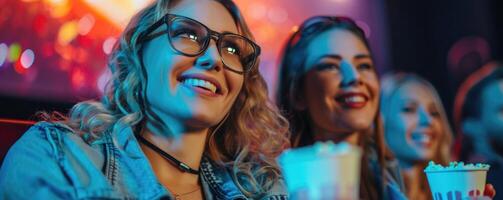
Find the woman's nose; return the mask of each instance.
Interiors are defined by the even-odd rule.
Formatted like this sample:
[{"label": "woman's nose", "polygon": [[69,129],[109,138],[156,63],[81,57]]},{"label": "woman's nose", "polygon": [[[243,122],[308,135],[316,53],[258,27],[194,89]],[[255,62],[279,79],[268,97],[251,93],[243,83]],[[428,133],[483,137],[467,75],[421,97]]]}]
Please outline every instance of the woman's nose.
[{"label": "woman's nose", "polygon": [[196,58],[195,65],[199,67],[209,70],[216,69],[214,70],[219,71],[223,69],[223,64],[222,59],[218,50],[218,48],[214,41],[210,41],[210,43],[205,51],[200,55]]},{"label": "woman's nose", "polygon": [[424,108],[420,108],[419,111],[419,124],[425,126],[429,126],[432,122],[432,118],[433,118],[429,112],[425,109]]},{"label": "woman's nose", "polygon": [[350,62],[343,60],[340,65],[340,70],[342,78],[341,83],[341,87],[345,87],[353,85],[357,85],[361,84],[361,78],[359,72]]}]

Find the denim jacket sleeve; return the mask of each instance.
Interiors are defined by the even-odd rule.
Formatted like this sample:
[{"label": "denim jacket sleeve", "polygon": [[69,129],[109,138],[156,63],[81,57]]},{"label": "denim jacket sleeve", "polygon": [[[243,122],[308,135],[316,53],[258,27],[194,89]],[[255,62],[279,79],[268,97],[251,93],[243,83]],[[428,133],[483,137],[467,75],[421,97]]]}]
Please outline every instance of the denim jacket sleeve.
[{"label": "denim jacket sleeve", "polygon": [[0,198],[5,199],[75,199],[76,197],[68,180],[60,169],[58,162],[61,162],[61,157],[55,146],[57,141],[51,140],[49,134],[50,130],[44,130],[48,127],[37,125],[30,128],[10,149],[6,156],[0,171]]},{"label": "denim jacket sleeve", "polygon": [[[88,150],[76,148],[79,142],[83,142],[80,138],[65,127],[45,122],[41,122],[32,127],[12,146],[7,154],[0,170],[0,199],[77,199],[82,198],[105,197],[111,198],[114,196],[113,191],[109,186],[103,176],[97,176],[102,173],[98,168],[103,162],[98,155]],[[84,159],[81,158],[92,156],[94,160]]]}]

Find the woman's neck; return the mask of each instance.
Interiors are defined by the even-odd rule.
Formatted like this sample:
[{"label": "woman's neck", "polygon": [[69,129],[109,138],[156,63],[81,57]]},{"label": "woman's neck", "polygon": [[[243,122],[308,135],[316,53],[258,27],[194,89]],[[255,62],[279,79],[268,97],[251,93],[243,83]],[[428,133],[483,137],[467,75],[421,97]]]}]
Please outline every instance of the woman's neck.
[{"label": "woman's neck", "polygon": [[[152,131],[147,124],[147,128],[143,129],[141,133],[147,140],[178,160],[189,166],[189,167],[198,171],[205,147],[208,128],[188,131],[182,131],[183,129],[166,130],[166,132],[160,132]],[[163,185],[167,187],[171,190],[177,190],[176,188],[180,187],[184,188],[198,185],[198,175],[193,174],[181,171],[178,167],[172,164],[158,153],[146,146],[141,144],[142,149],[150,162],[156,175]],[[172,134],[170,135],[164,134],[168,131]],[[177,135],[174,139],[172,135]]]},{"label": "woman's neck", "polygon": [[357,132],[349,133],[338,133],[325,130],[315,126],[312,127],[314,127],[312,131],[313,131],[314,139],[316,141],[331,141],[335,143],[344,142],[350,143],[350,144],[354,145],[358,145],[359,134]]},{"label": "woman's neck", "polygon": [[419,162],[416,163],[399,161],[401,170],[404,178],[407,194],[407,196],[411,199],[427,199],[428,196],[427,191],[423,191],[421,187],[422,181],[423,181],[421,177],[423,174],[423,168],[424,166]]}]

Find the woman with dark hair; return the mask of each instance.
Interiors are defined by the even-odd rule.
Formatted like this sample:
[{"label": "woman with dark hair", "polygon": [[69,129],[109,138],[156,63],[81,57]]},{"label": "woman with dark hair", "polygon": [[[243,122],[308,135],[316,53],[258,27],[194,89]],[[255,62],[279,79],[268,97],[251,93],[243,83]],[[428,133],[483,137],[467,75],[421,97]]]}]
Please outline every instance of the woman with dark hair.
[{"label": "woman with dark hair", "polygon": [[316,141],[332,141],[337,143],[344,141],[361,147],[363,151],[360,186],[360,199],[404,199],[402,182],[397,164],[385,148],[379,110],[379,82],[369,45],[362,29],[358,27],[352,19],[344,17],[318,16],[307,19],[289,39],[283,51],[280,67],[279,88],[276,101],[279,107],[290,122],[291,140],[293,147],[299,147],[312,144]]},{"label": "woman with dark hair", "polygon": [[408,199],[433,199],[425,173],[423,171],[430,161],[447,166],[451,160],[452,131],[449,124],[442,102],[435,89],[428,81],[416,75],[407,73],[392,73],[384,76],[381,80],[381,107],[382,117],[384,122],[385,138],[387,145],[397,158],[403,176]]},{"label": "woman with dark hair", "polygon": [[235,4],[229,0],[159,0],[149,5],[132,18],[115,47],[109,61],[109,67],[113,75],[101,101],[87,101],[76,104],[68,115],[57,119],[51,118],[32,127],[10,150],[0,170],[0,199],[158,199],[287,199],[287,194],[274,158],[289,144],[287,137],[288,127],[287,122],[267,99],[267,90],[265,82],[258,70],[260,47],[253,42],[252,35]]},{"label": "woman with dark hair", "polygon": [[488,172],[487,180],[492,184],[497,191],[503,191],[503,182],[501,178],[503,175],[503,149],[501,144],[503,143],[503,117],[502,113],[503,103],[503,64],[496,62],[490,62],[471,74],[461,85],[456,96],[454,106],[454,126],[457,133],[457,137],[454,150],[459,160],[467,162],[482,162],[490,164],[491,168]]}]

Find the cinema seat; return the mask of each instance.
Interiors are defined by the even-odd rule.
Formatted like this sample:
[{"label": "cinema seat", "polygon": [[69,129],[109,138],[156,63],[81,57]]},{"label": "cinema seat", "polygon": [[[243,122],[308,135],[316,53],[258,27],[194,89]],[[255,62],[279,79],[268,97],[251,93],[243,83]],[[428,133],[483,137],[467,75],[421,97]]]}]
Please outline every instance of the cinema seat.
[{"label": "cinema seat", "polygon": [[0,118],[0,163],[2,163],[5,156],[10,147],[12,146],[17,139],[19,139],[22,134],[31,126],[36,122],[32,121],[31,121],[12,119]]}]

